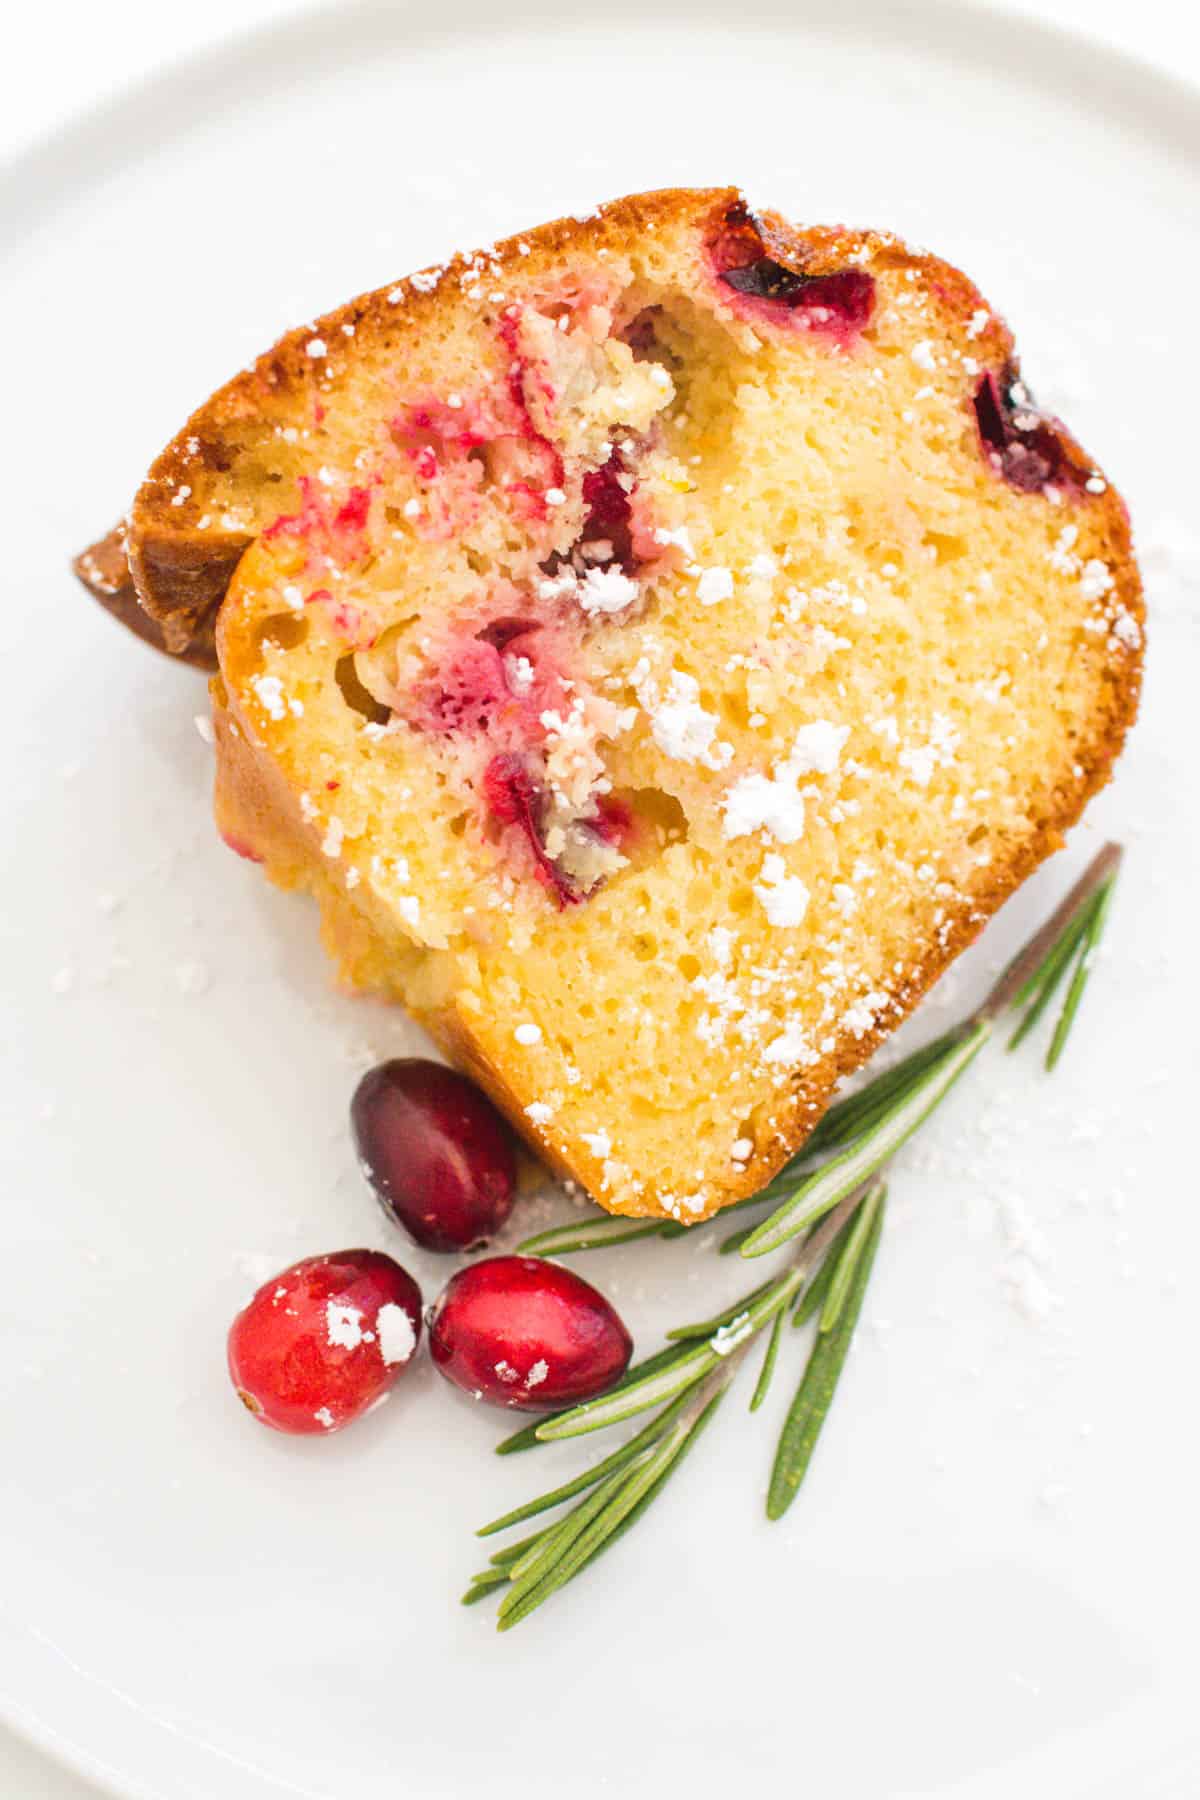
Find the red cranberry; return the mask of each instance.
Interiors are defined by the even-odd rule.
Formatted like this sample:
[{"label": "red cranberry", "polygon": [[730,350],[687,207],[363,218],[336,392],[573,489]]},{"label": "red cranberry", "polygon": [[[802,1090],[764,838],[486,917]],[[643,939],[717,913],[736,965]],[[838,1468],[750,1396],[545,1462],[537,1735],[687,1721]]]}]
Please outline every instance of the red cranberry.
[{"label": "red cranberry", "polygon": [[289,1434],[319,1434],[341,1429],[386,1395],[405,1369],[417,1345],[421,1328],[421,1294],[414,1280],[387,1255],[363,1248],[300,1260],[260,1288],[233,1323],[228,1337],[228,1363],[232,1380],[245,1406],[262,1424]]},{"label": "red cranberry", "polygon": [[577,548],[582,550],[593,543],[606,542],[612,547],[608,566],[619,567],[627,575],[635,575],[640,565],[632,543],[632,497],[634,485],[625,486],[631,473],[621,452],[612,445],[607,462],[583,476],[582,491],[586,512]]},{"label": "red cranberry", "polygon": [[453,1275],[430,1314],[430,1350],[436,1366],[450,1381],[478,1398],[509,1407],[532,1411],[581,1402],[609,1388],[625,1372],[632,1350],[632,1338],[610,1303],[584,1279],[565,1269],[533,1257],[503,1256],[477,1263]]},{"label": "red cranberry", "polygon": [[821,275],[809,275],[789,269],[768,257],[761,257],[744,266],[726,269],[720,276],[724,284],[747,297],[772,303],[789,311],[803,310],[812,325],[825,324],[844,331],[860,331],[869,321],[874,305],[875,282],[869,272],[859,269],[840,270]]},{"label": "red cranberry", "polygon": [[633,834],[634,822],[633,814],[627,803],[613,795],[600,795],[596,801],[595,818],[584,822],[597,840],[605,844],[620,846],[626,844]]},{"label": "red cranberry", "polygon": [[525,839],[534,859],[534,871],[539,881],[552,893],[560,908],[580,902],[584,896],[546,852],[542,827],[549,800],[546,786],[534,775],[521,757],[510,751],[493,756],[484,770],[482,785],[483,800],[489,815],[501,825],[516,826]]},{"label": "red cranberry", "polygon": [[368,1072],[359,1083],[351,1104],[352,1129],[361,1167],[386,1210],[423,1248],[455,1252],[482,1244],[502,1226],[512,1210],[516,1189],[516,1160],[512,1138],[501,1116],[477,1086],[449,1068],[424,1059],[393,1059]]}]

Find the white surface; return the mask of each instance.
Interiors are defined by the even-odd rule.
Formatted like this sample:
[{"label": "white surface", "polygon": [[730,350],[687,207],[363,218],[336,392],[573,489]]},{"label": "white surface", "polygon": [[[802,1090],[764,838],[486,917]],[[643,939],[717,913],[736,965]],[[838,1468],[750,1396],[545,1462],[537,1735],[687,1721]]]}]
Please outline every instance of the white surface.
[{"label": "white surface", "polygon": [[[862,9],[830,35],[757,5],[734,33],[699,21],[668,32],[634,13],[614,31],[549,30],[529,6],[486,37],[460,12],[418,32],[397,11],[339,14],[205,65],[66,135],[0,193],[10,314],[5,487],[23,527],[10,541],[4,839],[8,852],[5,1188],[13,1221],[2,1345],[9,1458],[0,1521],[10,1558],[0,1668],[12,1718],[126,1794],[173,1800],[450,1796],[476,1782],[532,1800],[560,1792],[721,1795],[794,1765],[814,1793],[983,1800],[1182,1796],[1200,1785],[1191,1688],[1196,1581],[1191,1383],[1197,1346],[1186,1276],[1199,1247],[1184,1133],[1197,1070],[1187,1022],[1194,1006],[1196,562],[1154,559],[1155,625],[1145,715],[1119,779],[1069,852],[995,927],[981,961],[992,962],[1108,829],[1135,849],[1083,1029],[1052,1083],[1025,1057],[980,1068],[935,1133],[908,1155],[864,1333],[805,1495],[780,1527],[759,1522],[760,1497],[787,1379],[756,1421],[731,1408],[672,1493],[593,1579],[506,1640],[452,1601],[477,1560],[470,1529],[577,1456],[488,1461],[504,1422],[461,1404],[422,1367],[388,1408],[334,1443],[286,1443],[250,1429],[225,1385],[223,1330],[254,1276],[312,1249],[386,1239],[351,1165],[344,1108],[360,1060],[414,1039],[401,1020],[330,995],[310,916],[221,851],[208,825],[196,678],[140,654],[73,593],[63,557],[120,510],[150,452],[209,387],[287,323],[452,248],[615,192],[665,181],[739,179],[795,215],[887,222],[963,262],[1017,327],[1029,376],[1122,482],[1148,543],[1191,516],[1198,383],[1189,327],[1200,275],[1200,107],[1134,70],[962,11]],[[691,1243],[588,1259],[646,1345],[659,1327],[746,1276]],[[1012,1304],[1032,1273],[1062,1302],[1040,1326]],[[37,1763],[17,1746],[13,1793],[35,1793]],[[445,1267],[402,1249],[431,1297]],[[613,1709],[601,1726],[578,1723],[602,1690]],[[980,959],[951,979],[960,998],[981,979]],[[47,1796],[87,1791],[44,1771]]]}]

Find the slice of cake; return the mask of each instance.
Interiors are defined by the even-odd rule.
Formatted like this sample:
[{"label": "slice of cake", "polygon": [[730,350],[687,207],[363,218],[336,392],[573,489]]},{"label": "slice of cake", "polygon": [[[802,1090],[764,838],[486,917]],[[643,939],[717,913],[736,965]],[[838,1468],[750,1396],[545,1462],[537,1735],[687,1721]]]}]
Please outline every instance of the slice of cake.
[{"label": "slice of cake", "polygon": [[141,604],[175,652],[203,644],[216,612],[217,817],[226,840],[278,882],[316,895],[327,946],[347,984],[396,997],[483,1083],[539,1151],[613,1211],[697,1220],[761,1185],[818,1120],[838,1079],[858,1067],[1075,819],[1108,774],[1137,706],[1143,609],[1124,505],[1062,426],[1041,414],[1018,376],[1010,333],[961,273],[885,234],[791,227],[727,190],[639,195],[411,277],[293,333],[205,404],[154,465],[128,520],[128,566]]}]

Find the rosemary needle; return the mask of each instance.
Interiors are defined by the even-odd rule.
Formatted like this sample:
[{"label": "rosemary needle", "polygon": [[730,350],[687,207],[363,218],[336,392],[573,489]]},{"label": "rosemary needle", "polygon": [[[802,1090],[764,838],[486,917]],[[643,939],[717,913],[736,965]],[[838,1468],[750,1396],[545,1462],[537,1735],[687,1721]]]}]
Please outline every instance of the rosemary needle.
[{"label": "rosemary needle", "polygon": [[880,1199],[871,1217],[869,1229],[854,1264],[853,1273],[834,1326],[827,1333],[819,1333],[781,1435],[770,1482],[766,1508],[768,1519],[778,1520],[791,1505],[807,1471],[815,1445],[832,1401],[859,1315],[881,1233],[885,1207]]},{"label": "rosemary needle", "polygon": [[793,1313],[792,1322],[794,1327],[803,1326],[822,1306],[837,1266],[841,1248],[839,1243],[834,1245],[801,1295]]},{"label": "rosemary needle", "polygon": [[603,1480],[607,1475],[634,1460],[642,1448],[659,1436],[675,1409],[685,1403],[686,1395],[682,1395],[622,1447],[572,1480],[515,1509],[478,1529],[477,1535],[482,1537],[491,1535],[559,1505]]},{"label": "rosemary needle", "polygon": [[1054,1069],[1064,1049],[1089,977],[1096,950],[1103,934],[1116,885],[1115,872],[1096,897],[1060,1017],[1057,1023],[1045,1061],[1047,1072]]},{"label": "rosemary needle", "polygon": [[1010,1052],[1016,1050],[1036,1025],[1056,993],[1083,936],[1086,922],[1082,920],[1064,938],[1039,973],[1039,980],[1033,991],[1025,1011],[1009,1040],[1007,1048]]},{"label": "rosemary needle", "polygon": [[876,1215],[882,1211],[887,1189],[883,1181],[877,1181],[871,1188],[847,1229],[845,1238],[832,1265],[832,1273],[819,1317],[818,1332],[824,1335],[835,1327],[842,1313],[862,1256],[875,1233]]},{"label": "rosemary needle", "polygon": [[750,1403],[749,1409],[752,1413],[758,1410],[766,1398],[774,1375],[785,1318],[785,1310],[781,1308],[775,1317],[772,1327],[759,1376]]}]

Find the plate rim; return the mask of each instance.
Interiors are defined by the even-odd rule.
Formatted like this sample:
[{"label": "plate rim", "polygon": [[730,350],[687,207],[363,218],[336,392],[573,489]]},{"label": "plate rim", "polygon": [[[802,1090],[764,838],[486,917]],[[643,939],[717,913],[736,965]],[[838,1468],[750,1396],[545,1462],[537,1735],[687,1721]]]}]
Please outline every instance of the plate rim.
[{"label": "plate rim", "polygon": [[[371,41],[443,43],[458,31],[473,29],[476,37],[511,39],[541,25],[565,37],[581,33],[578,19],[563,14],[559,0],[515,0],[498,28],[480,0],[460,0],[433,15],[407,0],[317,0],[193,51],[176,52],[130,81],[113,85],[104,94],[0,158],[0,255],[20,248],[25,230],[53,229],[53,213],[84,185],[104,178],[145,150],[148,128],[173,141],[204,113],[205,105],[269,56],[274,82],[299,82],[317,55],[325,67],[359,61]],[[1061,91],[1064,58],[1070,61],[1072,89],[1117,104],[1158,138],[1200,158],[1200,79],[1074,24],[1037,17],[1010,0],[863,0],[853,9],[820,0],[753,0],[739,13],[738,29],[902,43],[918,52],[960,52],[971,64],[1023,72],[1042,86]],[[16,1664],[30,1628],[15,1620],[0,1633],[0,1724],[50,1761],[116,1800],[194,1800],[210,1791],[194,1784],[219,1771],[237,1770],[257,1784],[248,1794],[315,1800],[317,1789],[303,1788],[156,1718],[148,1721],[156,1733],[181,1738],[197,1765],[174,1772],[170,1796],[141,1771],[117,1765],[47,1717],[42,1708],[15,1692],[8,1654]],[[725,0],[656,0],[649,12],[640,0],[613,0],[618,10],[645,28],[685,13],[689,26],[730,29]],[[72,1674],[92,1686],[105,1684],[44,1639]],[[118,1703],[137,1707],[130,1697],[111,1689]]]}]

